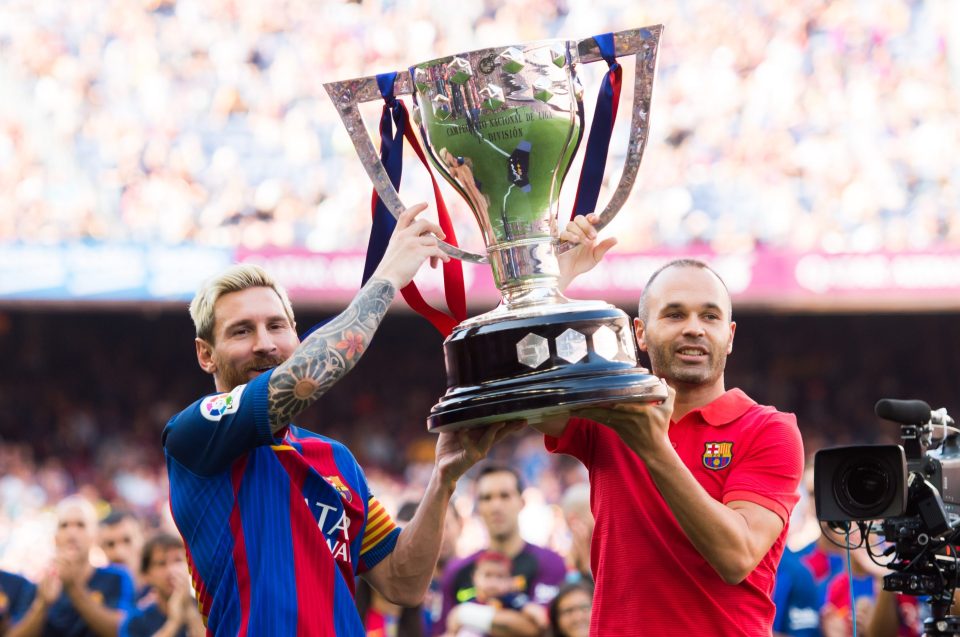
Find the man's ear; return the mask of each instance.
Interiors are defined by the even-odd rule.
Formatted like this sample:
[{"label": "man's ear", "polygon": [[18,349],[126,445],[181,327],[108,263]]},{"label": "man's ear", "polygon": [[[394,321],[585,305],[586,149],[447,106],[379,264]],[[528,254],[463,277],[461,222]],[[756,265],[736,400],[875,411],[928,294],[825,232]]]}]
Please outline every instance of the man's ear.
[{"label": "man's ear", "polygon": [[647,352],[647,345],[645,341],[645,334],[644,325],[640,318],[634,318],[634,332],[639,351]]},{"label": "man's ear", "polygon": [[727,353],[728,355],[732,353],[734,339],[736,328],[736,322],[731,321],[730,326],[730,339],[728,344]]},{"label": "man's ear", "polygon": [[199,366],[206,372],[210,374],[215,374],[217,370],[213,355],[213,346],[202,338],[198,337],[195,340],[196,353]]}]

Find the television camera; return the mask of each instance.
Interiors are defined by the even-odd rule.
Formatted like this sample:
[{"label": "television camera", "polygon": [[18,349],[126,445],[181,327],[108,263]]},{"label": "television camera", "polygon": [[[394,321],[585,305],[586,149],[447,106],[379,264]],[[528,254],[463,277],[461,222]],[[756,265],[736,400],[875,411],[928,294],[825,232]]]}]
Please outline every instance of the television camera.
[{"label": "television camera", "polygon": [[[960,617],[948,614],[960,577],[957,551],[960,538],[960,433],[944,408],[933,410],[924,401],[883,399],[875,405],[876,416],[901,424],[901,445],[858,445],[829,448],[816,452],[814,467],[814,493],[817,518],[837,530],[849,532],[854,523],[859,527],[861,540],[871,559],[892,571],[883,580],[883,589],[915,596],[929,596],[933,616],[924,622],[924,635],[960,635]],[[881,535],[885,548],[878,554],[873,551],[881,544],[869,538]]]}]

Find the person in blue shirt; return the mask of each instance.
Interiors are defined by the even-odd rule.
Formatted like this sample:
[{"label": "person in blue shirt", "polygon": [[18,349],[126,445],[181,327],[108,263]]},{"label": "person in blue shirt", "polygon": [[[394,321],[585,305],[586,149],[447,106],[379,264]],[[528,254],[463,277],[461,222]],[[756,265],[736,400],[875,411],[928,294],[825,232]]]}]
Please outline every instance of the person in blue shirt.
[{"label": "person in blue shirt", "polygon": [[50,569],[41,579],[29,609],[18,624],[8,631],[7,637],[115,637],[124,615],[133,607],[133,580],[126,569],[113,566],[94,568],[89,561],[90,551],[95,541],[97,529],[97,516],[92,504],[83,497],[75,495],[64,499],[56,507],[57,526],[54,537],[55,557]]},{"label": "person in blue shirt", "polygon": [[300,341],[288,295],[266,271],[252,264],[235,265],[205,284],[189,306],[196,330],[195,347],[199,366],[213,378],[216,391],[192,403],[169,420],[162,436],[169,477],[171,512],[187,547],[194,587],[209,635],[306,635],[352,637],[365,634],[354,600],[355,577],[361,576],[390,602],[410,606],[421,602],[436,564],[445,511],[458,479],[489,450],[496,440],[517,428],[497,424],[485,429],[441,433],[437,439],[435,465],[414,518],[401,531],[371,491],[363,471],[348,448],[339,441],[293,424],[292,420],[341,379],[362,356],[398,290],[408,284],[425,260],[449,260],[438,246],[439,226],[415,216],[426,207],[420,204],[402,212],[379,266],[345,311]]},{"label": "person in blue shirt", "polygon": [[811,572],[801,561],[797,553],[787,549],[783,553],[776,577],[773,598],[776,608],[773,630],[775,637],[820,637],[820,624],[818,596],[818,587]]},{"label": "person in blue shirt", "polygon": [[120,637],[202,637],[205,633],[205,628],[190,587],[186,555],[182,539],[173,534],[161,532],[152,537],[144,544],[141,555],[140,571],[153,592],[155,601],[130,613],[120,627]]},{"label": "person in blue shirt", "polygon": [[137,570],[144,540],[143,535],[143,527],[139,518],[131,511],[123,509],[114,509],[107,516],[100,520],[99,527],[99,544],[110,564],[125,567],[131,575],[135,583],[135,599],[140,600],[150,593],[149,586],[142,581],[142,574]]},{"label": "person in blue shirt", "polygon": [[28,609],[36,592],[36,586],[23,576],[0,569],[0,634],[6,634],[7,629],[19,622]]}]

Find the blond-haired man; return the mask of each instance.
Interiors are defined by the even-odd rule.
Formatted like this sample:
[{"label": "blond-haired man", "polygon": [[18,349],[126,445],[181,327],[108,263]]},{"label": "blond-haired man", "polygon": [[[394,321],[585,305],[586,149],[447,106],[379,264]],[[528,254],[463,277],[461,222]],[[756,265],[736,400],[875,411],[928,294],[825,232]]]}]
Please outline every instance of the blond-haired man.
[{"label": "blond-haired man", "polygon": [[498,426],[479,432],[440,435],[435,468],[415,517],[401,532],[368,488],[363,472],[345,445],[290,424],[292,418],[308,407],[354,366],[366,348],[398,289],[408,283],[425,260],[448,260],[437,244],[443,233],[437,225],[415,217],[426,207],[420,204],[402,213],[379,267],[343,313],[299,342],[293,312],[285,291],[258,266],[236,266],[200,290],[191,305],[198,365],[214,377],[217,393],[203,397],[169,421],[163,436],[170,480],[171,506],[178,529],[186,541],[197,597],[211,635],[364,635],[352,596],[355,576],[360,575],[395,604],[412,605],[422,600],[437,560],[445,511],[457,479],[510,429]]}]

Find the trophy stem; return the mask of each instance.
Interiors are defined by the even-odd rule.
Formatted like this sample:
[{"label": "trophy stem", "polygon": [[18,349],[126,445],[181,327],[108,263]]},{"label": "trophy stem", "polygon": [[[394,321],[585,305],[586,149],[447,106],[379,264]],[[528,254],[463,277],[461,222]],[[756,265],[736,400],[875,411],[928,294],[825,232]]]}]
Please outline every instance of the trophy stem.
[{"label": "trophy stem", "polygon": [[569,302],[558,289],[560,270],[554,245],[550,237],[536,237],[519,241],[495,245],[489,248],[488,257],[492,267],[495,283],[503,298],[503,302],[507,309],[522,307],[533,304],[549,305]]}]

